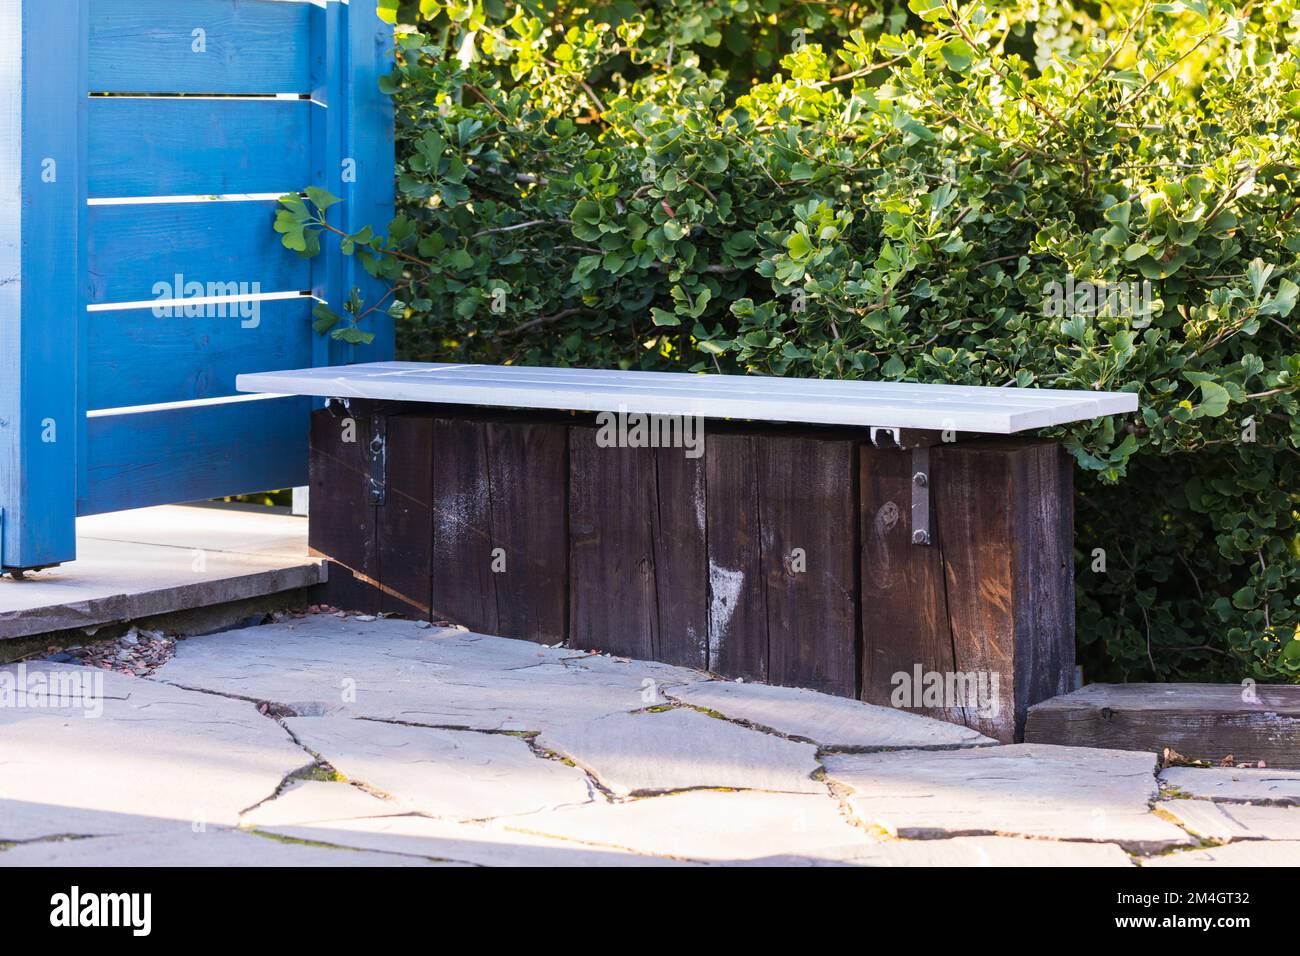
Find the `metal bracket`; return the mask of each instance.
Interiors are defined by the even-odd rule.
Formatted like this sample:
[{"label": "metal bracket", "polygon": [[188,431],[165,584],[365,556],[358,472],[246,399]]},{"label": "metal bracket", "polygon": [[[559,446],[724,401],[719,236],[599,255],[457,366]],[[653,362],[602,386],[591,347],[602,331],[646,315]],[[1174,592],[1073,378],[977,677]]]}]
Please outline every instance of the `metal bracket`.
[{"label": "metal bracket", "polygon": [[870,426],[869,431],[871,444],[878,448],[910,449],[933,446],[941,443],[943,433],[939,431],[892,427]]},{"label": "metal bracket", "polygon": [[384,505],[386,496],[386,416],[373,412],[370,418],[370,438],[366,452],[369,465],[369,493],[370,503],[374,505]]},{"label": "metal bracket", "polygon": [[869,430],[871,444],[878,448],[891,448],[911,451],[911,515],[912,543],[916,545],[930,545],[932,541],[930,522],[930,447],[941,443],[942,433],[938,431],[892,427],[872,426]]},{"label": "metal bracket", "polygon": [[912,470],[911,491],[912,498],[911,508],[912,543],[918,545],[931,545],[930,516],[930,450],[928,446],[921,446],[912,448],[911,455]]}]

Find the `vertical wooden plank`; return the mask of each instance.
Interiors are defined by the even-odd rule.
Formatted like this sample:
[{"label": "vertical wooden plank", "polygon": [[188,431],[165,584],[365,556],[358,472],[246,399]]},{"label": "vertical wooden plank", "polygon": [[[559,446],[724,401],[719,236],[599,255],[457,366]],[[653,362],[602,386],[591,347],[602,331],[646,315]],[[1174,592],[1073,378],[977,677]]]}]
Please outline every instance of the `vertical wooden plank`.
[{"label": "vertical wooden plank", "polygon": [[[368,225],[380,234],[386,234],[394,213],[395,177],[395,123],[392,99],[379,90],[379,79],[392,71],[394,55],[394,28],[378,17],[376,0],[350,0],[346,10],[347,23],[343,154],[334,168],[343,188],[342,228],[353,233]],[[394,322],[381,307],[366,318],[365,327],[376,336],[371,344],[354,346],[350,361],[362,362],[391,360],[395,353]],[[375,306],[387,293],[387,284],[370,276],[354,256],[345,261],[345,289],[358,288],[366,309]]]},{"label": "vertical wooden plank", "polygon": [[767,681],[769,656],[767,594],[767,583],[763,567],[757,440],[753,435],[718,433],[709,436],[706,454],[706,507],[709,595],[709,669],[722,676]]},{"label": "vertical wooden plank", "polygon": [[376,536],[377,511],[370,498],[367,450],[372,422],[366,403],[353,401],[346,410],[337,405],[314,412],[311,419],[310,464],[311,512],[309,523],[309,550],[330,560],[328,581],[323,587],[323,600],[341,608],[375,613],[379,610],[379,563]]},{"label": "vertical wooden plank", "polygon": [[490,497],[493,562],[492,580],[499,635],[552,644],[562,643],[567,637],[567,591],[568,569],[567,522],[567,427],[549,422],[488,422],[480,426],[485,431]]},{"label": "vertical wooden plank", "polygon": [[653,449],[598,446],[596,428],[573,427],[569,441],[570,645],[582,649],[597,649],[637,659],[653,659],[659,623],[655,581],[656,556],[653,523],[656,503],[649,478],[653,473]]},{"label": "vertical wooden plank", "polygon": [[86,44],[86,0],[55,4],[42,0],[8,0],[0,5],[0,314],[6,317],[0,325],[0,566],[19,569],[45,566],[75,559],[78,447],[82,432],[78,368],[80,319],[84,306],[80,281],[84,271],[83,241]]},{"label": "vertical wooden plank", "polygon": [[551,643],[563,643],[567,632],[567,521],[566,517],[567,439],[563,425],[547,421],[512,420],[502,415],[463,413],[452,417],[439,415],[431,418],[432,460],[430,464],[432,513],[431,612],[434,619],[445,619],[484,633]]},{"label": "vertical wooden plank", "polygon": [[1013,572],[1016,547],[1014,514],[1016,493],[1016,450],[976,442],[934,448],[930,455],[936,469],[931,510],[938,527],[953,648],[952,674],[974,679],[976,688],[986,681],[985,690],[977,692],[974,700],[967,694],[961,702],[966,725],[1005,742],[1013,740],[1015,720],[1014,675],[1016,589]]},{"label": "vertical wooden plank", "polygon": [[1074,689],[1075,641],[1073,463],[1064,448],[1052,441],[1030,444],[1023,456],[1023,492],[1018,499],[1016,540],[1024,543],[1018,550],[1015,570],[1017,591],[1024,596],[1017,604],[1015,663],[1015,738],[1022,739],[1029,707]]},{"label": "vertical wooden plank", "polygon": [[1058,446],[1051,442],[999,440],[940,446],[932,451],[934,510],[937,520],[953,649],[952,672],[981,687],[978,697],[964,706],[966,724],[1007,743],[1021,736],[1028,706],[1068,689],[1073,672],[1072,481]]},{"label": "vertical wooden plank", "polygon": [[417,414],[389,414],[385,422],[386,474],[384,503],[377,508],[377,549],[381,589],[380,610],[419,620],[431,619],[431,551],[433,539],[432,509],[433,423],[430,415]]},{"label": "vertical wooden plank", "polygon": [[702,458],[688,458],[683,448],[600,447],[597,428],[575,426],[571,431],[570,480],[571,634],[574,647],[598,649],[619,655],[703,668],[707,666],[708,595],[706,566],[704,466]]},{"label": "vertical wooden plank", "polygon": [[[910,694],[913,688],[922,687],[925,673],[953,673],[953,643],[949,625],[939,527],[932,521],[933,545],[919,546],[912,544],[911,485],[911,452],[864,446],[860,451],[860,496],[862,601],[861,622],[862,700],[884,706],[903,706],[910,711],[957,723],[966,723],[961,707],[946,707],[940,699],[928,707]],[[932,464],[931,479],[947,488]]]},{"label": "vertical wooden plank", "polygon": [[[321,7],[313,6],[310,12],[311,46],[310,73],[312,88],[310,116],[311,153],[311,185],[346,199],[341,173],[344,144],[344,124],[342,120],[347,61],[344,55],[344,6],[334,1]],[[323,242],[321,252],[311,263],[311,284],[313,297],[341,312],[341,303],[346,298],[344,257],[337,242],[331,238]],[[313,367],[319,367],[351,362],[351,347],[326,335],[315,335],[313,341]],[[335,207],[331,218],[337,217],[339,207]]]},{"label": "vertical wooden plank", "polygon": [[[354,0],[347,5],[331,2],[312,11],[312,184],[344,200],[328,212],[334,225],[353,233],[368,225],[383,235],[394,215],[394,113],[392,99],[379,91],[379,78],[391,71],[393,60],[393,28],[378,18],[376,0]],[[313,264],[313,295],[340,314],[352,288],[357,288],[366,310],[381,302],[388,290],[385,283],[370,276],[356,258],[342,255],[337,241],[328,241]],[[382,307],[366,316],[362,327],[376,336],[369,345],[351,345],[321,336],[316,345],[316,366],[390,360],[395,354],[394,323]]]},{"label": "vertical wooden plank", "polygon": [[708,667],[708,589],[706,495],[704,458],[688,458],[684,448],[665,447],[654,450],[649,462],[653,468],[652,532],[656,559],[654,564],[657,629],[653,637],[654,659],[677,665],[704,669]]},{"label": "vertical wooden plank", "polygon": [[[0,1],[0,314],[7,318],[0,326],[0,568],[20,567],[25,555],[35,565],[37,528],[24,525],[20,516],[27,511],[24,502],[25,430],[23,426],[24,384],[22,351],[23,209],[24,166],[23,161],[23,5],[13,0]],[[54,555],[67,550],[57,533],[45,549],[51,552],[50,560],[58,560]]]},{"label": "vertical wooden plank", "polygon": [[857,697],[857,613],[859,584],[857,572],[857,442],[849,439],[771,435],[757,442],[762,563],[765,580],[768,642],[768,681],[774,684],[802,687],[842,696]]},{"label": "vertical wooden plank", "polygon": [[478,423],[448,418],[433,419],[432,504],[431,610],[434,618],[458,623],[480,633],[499,634],[492,560],[493,537],[490,486],[485,429]]}]

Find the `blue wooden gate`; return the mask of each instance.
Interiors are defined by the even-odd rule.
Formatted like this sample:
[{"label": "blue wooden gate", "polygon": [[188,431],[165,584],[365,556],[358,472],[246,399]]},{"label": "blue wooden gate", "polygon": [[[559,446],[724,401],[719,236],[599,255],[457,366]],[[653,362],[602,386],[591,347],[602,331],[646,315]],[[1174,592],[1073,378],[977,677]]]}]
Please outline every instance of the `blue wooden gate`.
[{"label": "blue wooden gate", "polygon": [[74,559],[76,516],[305,484],[309,407],[303,399],[236,395],[237,373],[391,358],[392,322],[376,311],[366,321],[378,337],[368,346],[351,346],[314,334],[309,313],[317,299],[339,308],[353,286],[372,304],[383,291],[335,245],[310,262],[282,248],[271,227],[277,196],[315,184],[346,200],[330,212],[343,229],[388,224],[393,204],[392,105],[377,87],[391,60],[392,29],[380,21],[370,0],[0,0],[0,568],[32,568]]}]

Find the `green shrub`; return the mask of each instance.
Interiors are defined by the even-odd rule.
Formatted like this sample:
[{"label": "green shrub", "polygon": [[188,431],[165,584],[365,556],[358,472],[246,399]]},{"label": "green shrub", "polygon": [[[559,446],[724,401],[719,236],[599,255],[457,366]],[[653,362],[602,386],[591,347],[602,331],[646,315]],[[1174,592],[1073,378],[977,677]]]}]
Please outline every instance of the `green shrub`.
[{"label": "green shrub", "polygon": [[[398,103],[400,215],[385,238],[354,237],[370,268],[392,280],[403,356],[423,360],[701,370],[860,379],[1137,391],[1141,413],[1057,430],[1078,463],[1077,548],[1080,656],[1091,679],[1300,679],[1300,399],[1300,335],[1293,322],[1300,275],[1298,2],[1234,4],[1217,0],[1094,3],[913,0],[908,7],[770,0],[667,0],[639,3],[424,1],[401,4],[399,34],[400,66],[385,84]],[[1095,312],[1061,300],[1068,283],[1085,290],[1133,289],[1150,296]],[[310,247],[323,221],[311,202],[280,216],[291,243]],[[362,335],[351,321],[333,333]]]}]

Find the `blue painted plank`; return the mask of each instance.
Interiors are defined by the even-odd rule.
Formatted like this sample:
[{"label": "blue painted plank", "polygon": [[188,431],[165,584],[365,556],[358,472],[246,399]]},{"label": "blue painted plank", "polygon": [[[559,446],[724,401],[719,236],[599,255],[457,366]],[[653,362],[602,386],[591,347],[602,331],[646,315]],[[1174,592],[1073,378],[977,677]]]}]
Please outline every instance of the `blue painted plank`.
[{"label": "blue painted plank", "polygon": [[103,97],[90,98],[88,177],[90,198],[101,198],[289,192],[301,190],[309,181],[310,102],[306,100]]},{"label": "blue painted plank", "polygon": [[[374,0],[356,0],[347,6],[348,40],[348,68],[345,74],[345,91],[348,98],[346,114],[345,155],[355,160],[355,179],[348,190],[342,209],[345,229],[353,232],[368,224],[383,234],[394,214],[395,173],[394,114],[392,99],[379,90],[379,79],[393,70],[394,27],[379,19]],[[350,362],[388,361],[395,355],[395,323],[381,310],[367,317],[367,329],[377,334],[372,344],[355,346]],[[346,286],[359,288],[367,307],[379,301],[387,291],[387,284],[371,277],[354,257],[347,260]]]},{"label": "blue painted plank", "polygon": [[[311,127],[312,145],[311,184],[345,199],[347,190],[343,175],[345,117],[343,88],[347,77],[345,9],[338,3],[314,10],[312,19],[313,79]],[[327,237],[312,267],[313,295],[341,313],[340,303],[347,298],[344,289],[344,259],[337,241]],[[322,334],[314,342],[313,367],[350,363],[353,347]],[[337,205],[329,216],[338,221]]]},{"label": "blue painted plank", "polygon": [[277,370],[311,365],[311,320],[312,299],[189,306],[202,311],[201,316],[185,316],[178,308],[171,317],[157,316],[152,308],[92,313],[88,315],[88,409],[105,409],[236,395],[235,376],[244,372]]},{"label": "blue painted plank", "polygon": [[89,88],[92,92],[261,94],[310,92],[309,41],[310,2],[272,2],[268,0],[184,0],[95,0],[91,7],[89,54]]},{"label": "blue painted plank", "polygon": [[[378,18],[374,0],[342,5],[332,4],[313,13],[313,101],[328,108],[317,108],[312,115],[312,182],[345,200],[329,212],[332,223],[353,232],[367,225],[384,234],[393,215],[394,183],[393,104],[378,88],[379,78],[392,70],[393,28]],[[387,285],[369,276],[355,259],[342,256],[337,242],[327,238],[320,256],[313,262],[313,294],[340,312],[353,286],[359,289],[368,309],[387,293]],[[385,360],[395,355],[394,323],[382,310],[368,315],[362,326],[377,337],[369,346],[352,346],[325,338],[317,342],[314,366]]]},{"label": "blue painted plank", "polygon": [[231,402],[129,414],[96,416],[89,419],[87,486],[81,514],[94,514],[160,504],[306,485],[309,402],[305,397]]},{"label": "blue painted plank", "polygon": [[84,155],[84,51],[85,1],[14,0],[0,5],[0,525],[0,565],[22,569],[75,559],[75,509],[78,427],[78,320],[82,312],[79,283],[84,261],[79,239],[85,205],[81,168]]},{"label": "blue painted plank", "polygon": [[310,262],[283,248],[272,227],[275,205],[271,200],[90,206],[89,214],[89,296],[91,303],[151,302],[168,295],[179,273],[188,282],[244,285],[248,291],[273,292],[305,291],[311,289]]}]

